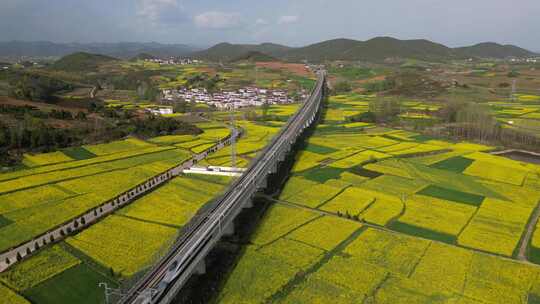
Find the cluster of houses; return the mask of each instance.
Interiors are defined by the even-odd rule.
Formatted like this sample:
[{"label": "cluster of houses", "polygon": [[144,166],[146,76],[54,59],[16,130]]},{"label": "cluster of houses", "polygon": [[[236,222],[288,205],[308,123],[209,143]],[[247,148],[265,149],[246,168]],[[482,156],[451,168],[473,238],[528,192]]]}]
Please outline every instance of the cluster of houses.
[{"label": "cluster of houses", "polygon": [[518,62],[523,63],[540,63],[540,57],[532,57],[528,58],[511,58],[510,61],[516,63]]},{"label": "cluster of houses", "polygon": [[[186,101],[190,102],[203,103],[214,106],[218,109],[224,110],[227,109],[236,109],[245,107],[260,106],[267,104],[286,104],[296,102],[293,98],[289,97],[287,91],[283,90],[275,90],[263,89],[252,87],[248,87],[232,91],[222,91],[215,93],[209,93],[205,88],[191,88],[193,89],[182,88],[177,90],[173,89],[166,89],[162,91],[164,101],[171,103],[178,101]],[[307,97],[307,92],[302,91],[299,97],[301,101]]]},{"label": "cluster of houses", "polygon": [[178,58],[170,57],[172,58],[164,59],[156,58],[146,59],[143,61],[148,62],[157,63],[161,65],[183,65],[198,64],[203,62],[201,60],[186,58]]},{"label": "cluster of houses", "polygon": [[167,106],[161,106],[157,107],[152,107],[146,108],[146,112],[147,111],[152,114],[158,116],[166,115],[170,115],[174,113],[173,107]]}]

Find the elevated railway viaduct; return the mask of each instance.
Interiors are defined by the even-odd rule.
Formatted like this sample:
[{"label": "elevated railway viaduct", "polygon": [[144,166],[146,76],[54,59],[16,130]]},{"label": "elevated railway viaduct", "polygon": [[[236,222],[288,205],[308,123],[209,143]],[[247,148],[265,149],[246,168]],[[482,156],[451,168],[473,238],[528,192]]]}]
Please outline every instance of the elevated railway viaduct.
[{"label": "elevated railway viaduct", "polygon": [[123,304],[148,304],[153,303],[166,304],[171,303],[177,294],[192,275],[198,273],[205,273],[205,258],[222,237],[232,233],[234,229],[234,220],[244,208],[252,207],[252,200],[256,193],[267,186],[268,177],[277,171],[280,163],[284,161],[293,146],[307,128],[314,122],[319,111],[326,91],[326,71],[317,71],[318,79],[316,85],[311,94],[301,107],[288,121],[279,132],[259,155],[250,165],[243,175],[233,182],[223,194],[208,205],[203,212],[197,214],[185,228],[182,234],[166,255],[143,277],[137,282],[119,302]]}]

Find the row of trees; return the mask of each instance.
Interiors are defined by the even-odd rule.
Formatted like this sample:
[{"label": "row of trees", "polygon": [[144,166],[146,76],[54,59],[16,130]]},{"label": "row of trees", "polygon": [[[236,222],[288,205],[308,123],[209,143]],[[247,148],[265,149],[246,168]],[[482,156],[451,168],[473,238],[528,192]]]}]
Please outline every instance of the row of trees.
[{"label": "row of trees", "polygon": [[17,159],[16,155],[10,152],[23,150],[28,151],[47,151],[70,146],[81,141],[84,136],[84,131],[80,129],[64,129],[52,128],[48,126],[40,119],[28,117],[24,120],[9,125],[0,122],[0,162],[9,165],[13,165]]},{"label": "row of trees", "polygon": [[199,73],[187,78],[186,86],[190,88],[193,87],[199,88],[201,87],[206,89],[210,92],[215,92],[218,88],[218,84],[225,81],[219,74],[212,76],[206,73]]},{"label": "row of trees", "polygon": [[10,120],[9,123],[0,122],[0,164],[11,166],[15,164],[22,152],[48,152],[72,146],[76,146],[97,141],[107,141],[119,139],[132,135],[142,137],[153,137],[161,135],[180,134],[199,134],[203,131],[191,124],[170,118],[148,116],[135,118],[130,115],[122,118],[122,112],[113,119],[95,117],[82,123],[73,124],[69,127],[57,128],[51,126],[43,119],[25,115],[23,119]]},{"label": "row of trees", "polygon": [[153,137],[153,136],[174,134],[178,133],[185,134],[201,134],[203,131],[194,125],[181,121],[171,118],[167,118],[151,116],[146,119],[137,119],[133,121],[134,125],[134,135],[145,136]]},{"label": "row of trees", "polygon": [[437,114],[446,124],[442,127],[438,127],[427,130],[432,134],[440,136],[448,136],[461,139],[478,141],[492,143],[490,142],[499,143],[508,146],[538,149],[540,142],[540,138],[534,134],[528,132],[524,130],[510,128],[502,124],[494,118],[490,108],[486,105],[470,102],[464,102],[454,101],[446,103],[443,107]]},{"label": "row of trees", "polygon": [[71,120],[75,119],[82,120],[86,120],[87,116],[86,113],[81,111],[74,115],[72,112],[64,110],[58,110],[54,109],[48,112],[39,110],[38,108],[30,106],[22,106],[4,105],[0,105],[0,113],[10,114],[16,119],[24,119],[25,116],[30,116],[36,118],[40,118],[44,119],[51,118],[65,120]]}]

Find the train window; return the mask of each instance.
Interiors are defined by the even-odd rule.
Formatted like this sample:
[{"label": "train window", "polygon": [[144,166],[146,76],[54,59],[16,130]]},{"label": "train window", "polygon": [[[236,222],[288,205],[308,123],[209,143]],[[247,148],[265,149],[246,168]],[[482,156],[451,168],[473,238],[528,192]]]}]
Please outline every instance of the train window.
[{"label": "train window", "polygon": [[178,265],[178,261],[175,261],[170,265],[168,270],[170,271],[174,271]]}]

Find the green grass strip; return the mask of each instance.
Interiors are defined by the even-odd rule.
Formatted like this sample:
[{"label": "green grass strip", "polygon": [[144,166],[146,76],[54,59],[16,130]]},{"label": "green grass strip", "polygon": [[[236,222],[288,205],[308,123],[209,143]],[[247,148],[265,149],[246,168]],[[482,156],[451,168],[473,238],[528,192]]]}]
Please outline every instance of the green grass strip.
[{"label": "green grass strip", "polygon": [[461,173],[474,162],[474,160],[460,156],[456,156],[436,163],[430,166],[434,168],[455,172],[458,173]]},{"label": "green grass strip", "polygon": [[402,222],[398,221],[394,221],[387,227],[395,231],[401,232],[409,235],[422,237],[433,240],[439,241],[450,244],[455,244],[457,238],[456,236],[440,232]]},{"label": "green grass strip", "polygon": [[329,147],[309,143],[305,149],[306,150],[314,153],[326,155],[324,154],[330,154],[338,151],[339,150]]},{"label": "green grass strip", "polygon": [[75,160],[83,160],[93,158],[97,156],[93,153],[89,151],[82,147],[71,147],[73,148],[69,148],[62,150],[63,153],[69,157],[74,159]]},{"label": "green grass strip", "polygon": [[9,225],[14,222],[12,222],[12,221],[8,219],[1,215],[0,216],[0,229]]},{"label": "green grass strip", "polygon": [[461,203],[478,207],[483,201],[485,197],[479,195],[473,194],[451,189],[449,189],[434,185],[430,185],[418,192],[416,194],[434,197],[437,198]]},{"label": "green grass strip", "polygon": [[117,283],[104,276],[99,273],[94,271],[84,264],[80,264],[46,281],[23,292],[24,295],[34,303],[47,304],[89,304],[104,303],[104,294],[103,289],[98,287],[99,282],[105,282],[110,287],[114,288],[118,287]]},{"label": "green grass strip", "polygon": [[332,167],[324,167],[322,168],[316,168],[306,171],[301,174],[302,177],[303,175],[306,179],[321,183],[323,183],[331,179],[339,179],[341,174],[345,171],[347,170],[345,169],[338,168]]},{"label": "green grass strip", "polygon": [[366,169],[360,166],[357,166],[347,170],[350,171],[350,172],[360,176],[369,178],[371,179],[376,178],[383,175],[382,173]]}]

